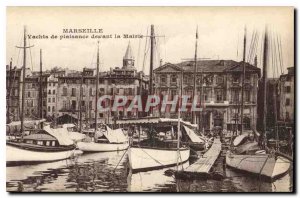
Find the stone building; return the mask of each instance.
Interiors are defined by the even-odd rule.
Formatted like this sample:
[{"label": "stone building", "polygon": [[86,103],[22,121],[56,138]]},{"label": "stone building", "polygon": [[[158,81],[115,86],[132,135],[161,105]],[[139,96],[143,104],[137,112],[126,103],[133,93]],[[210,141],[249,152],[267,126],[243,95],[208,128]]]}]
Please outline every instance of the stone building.
[{"label": "stone building", "polygon": [[[32,119],[39,119],[40,117],[40,113],[38,112],[42,111],[42,115],[44,119],[45,118],[47,117],[47,99],[47,81],[49,74],[45,73],[42,74],[42,92],[43,96],[42,101],[42,106],[40,103],[40,72],[35,72],[31,71],[25,78],[25,107],[24,112],[25,118]],[[22,97],[20,97],[20,100],[22,100]],[[20,95],[22,95],[21,92]]]},{"label": "stone building", "polygon": [[289,123],[294,123],[295,102],[295,76],[294,67],[289,67],[288,69],[288,73],[286,74],[281,75],[279,79],[279,86],[280,92],[279,90],[280,95],[280,99],[279,118],[280,120]]},{"label": "stone building", "polygon": [[[199,127],[207,131],[211,130],[217,126],[229,130],[236,130],[237,126],[240,131],[241,125],[240,116],[241,108],[242,69],[243,63],[230,60],[204,60],[202,61],[197,61],[196,86],[198,98],[202,98],[203,102],[199,100],[198,102],[203,108],[203,112],[196,112],[196,123],[199,124]],[[181,73],[183,74],[183,78],[182,94],[192,96],[194,85],[194,61],[187,61],[177,64],[167,63],[159,67],[154,70],[155,82],[155,93],[160,96],[164,95],[168,95],[170,99],[179,94],[180,80]],[[250,64],[246,63],[246,71],[244,91],[244,119],[243,121],[244,129],[256,129],[257,94],[258,80],[260,76],[260,69]],[[154,115],[165,117],[177,118],[177,112],[173,113],[156,111]],[[183,120],[192,121],[192,112],[185,112],[182,116]],[[192,100],[188,100],[187,106],[192,106]]]},{"label": "stone building", "polygon": [[58,100],[57,96],[58,78],[54,76],[56,75],[54,74],[50,74],[48,78],[47,91],[47,117],[54,117],[56,115],[57,101]]},{"label": "stone building", "polygon": [[[44,119],[47,115],[46,102],[47,94],[46,89],[47,91],[47,82],[48,74],[43,74],[42,77],[43,104],[41,108],[40,102],[39,97],[40,99],[40,73],[31,71],[29,68],[26,68],[25,79],[25,88],[24,111],[24,115],[25,119],[39,119],[40,117],[39,111],[42,110]],[[7,66],[7,73],[6,77],[7,83],[7,108],[9,109],[10,121],[16,121],[20,120],[21,109],[22,99],[22,94],[23,72],[21,68],[14,67],[11,71]]]},{"label": "stone building", "polygon": [[7,122],[14,121],[18,121],[20,118],[20,92],[20,86],[22,70],[19,68],[15,67],[10,70],[9,65],[7,65],[6,70],[6,97],[7,117]]},{"label": "stone building", "polygon": [[[58,77],[58,83],[57,94],[58,99],[57,104],[58,112],[58,116],[68,114],[77,119],[79,118],[79,110],[81,105],[83,120],[93,122],[95,117],[95,108],[96,100],[95,102],[96,86],[96,72],[94,68],[84,68],[82,72],[69,73],[64,76]],[[138,72],[135,67],[135,61],[133,56],[131,47],[129,43],[125,54],[123,58],[123,67],[116,67],[107,72],[99,72],[99,78],[98,91],[99,95],[98,98],[104,95],[109,95],[113,96],[111,103],[112,104],[115,97],[117,95],[127,96],[129,101],[133,99],[133,97],[141,92],[145,92],[149,82],[143,72]],[[127,105],[123,108],[119,108],[117,112],[98,112],[99,122],[112,123],[114,119],[132,117],[138,117],[138,111],[128,112],[126,111]],[[80,99],[80,88],[82,85],[82,96]],[[106,100],[106,105],[108,105]]]}]

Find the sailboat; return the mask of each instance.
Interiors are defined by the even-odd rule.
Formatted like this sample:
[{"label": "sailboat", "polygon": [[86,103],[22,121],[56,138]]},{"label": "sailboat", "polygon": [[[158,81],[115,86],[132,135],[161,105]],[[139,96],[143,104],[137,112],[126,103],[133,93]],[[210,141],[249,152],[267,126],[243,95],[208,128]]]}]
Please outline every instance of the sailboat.
[{"label": "sailboat", "polygon": [[[37,129],[37,125],[35,125],[35,129],[25,131],[24,111],[25,91],[25,81],[26,59],[26,48],[29,48],[33,46],[27,46],[26,41],[27,36],[26,33],[26,26],[24,29],[24,46],[18,48],[24,49],[23,60],[23,74],[22,93],[21,116],[20,127],[21,133],[21,137],[16,137],[15,139],[7,140],[6,145],[6,159],[8,165],[13,164],[42,162],[59,160],[68,158],[72,156],[73,152],[76,147],[70,139],[64,135],[65,133],[60,129],[51,129],[49,125],[43,127],[43,120],[35,124],[41,123],[40,129]],[[42,116],[41,103],[40,105],[40,110],[41,118],[42,120]],[[42,69],[42,60],[40,64]],[[36,121],[30,121],[31,124]],[[40,94],[42,91],[40,89]],[[42,79],[42,76],[39,77]]]},{"label": "sailboat", "polygon": [[[234,148],[234,150],[229,150],[226,155],[226,165],[237,170],[245,172],[249,174],[256,175],[263,179],[270,181],[273,181],[287,173],[290,167],[290,161],[283,157],[277,156],[275,152],[267,152],[264,148],[264,142],[266,127],[266,82],[267,66],[268,42],[267,30],[265,33],[264,42],[263,67],[263,79],[264,93],[263,97],[264,105],[264,115],[263,113],[264,121],[264,128],[260,137],[262,140],[260,145],[254,141],[247,142],[241,145]],[[234,142],[238,146],[244,137],[237,136],[238,140]],[[245,76],[245,57],[243,63],[243,79]],[[246,31],[245,29],[244,44],[244,49],[246,44]],[[243,118],[243,111],[242,116]]]},{"label": "sailboat", "polygon": [[90,134],[94,137],[91,138],[88,134],[85,139],[77,143],[78,148],[82,151],[85,152],[98,152],[115,151],[119,151],[127,149],[129,145],[128,140],[128,139],[124,134],[122,130],[123,129],[118,129],[112,130],[109,126],[102,124],[100,128],[97,121],[98,112],[97,109],[98,95],[99,73],[99,43],[98,41],[97,54],[96,84],[95,115],[95,126],[94,130],[92,129],[82,130],[83,133]]},{"label": "sailboat", "polygon": [[[170,135],[170,139],[163,134],[168,134],[173,133],[175,126],[172,125],[168,119],[158,119],[158,120],[154,127],[152,120],[157,120],[157,118],[150,116],[140,120],[145,120],[145,122],[143,121],[143,126],[147,125],[146,122],[147,120],[149,124],[148,135],[148,139],[141,141],[136,145],[130,146],[128,150],[129,165],[132,173],[157,169],[174,166],[181,164],[189,160],[190,154],[190,148],[180,142],[181,134],[181,124],[180,113],[178,115],[177,123],[178,121],[176,139],[171,138],[174,135]],[[155,38],[154,31],[154,25],[151,25],[151,35],[150,68],[150,79],[149,94],[151,95],[153,92],[152,84],[153,66],[153,52],[154,46],[153,46]],[[182,74],[181,76],[181,85],[182,83]],[[159,135],[164,135],[162,137]]]}]

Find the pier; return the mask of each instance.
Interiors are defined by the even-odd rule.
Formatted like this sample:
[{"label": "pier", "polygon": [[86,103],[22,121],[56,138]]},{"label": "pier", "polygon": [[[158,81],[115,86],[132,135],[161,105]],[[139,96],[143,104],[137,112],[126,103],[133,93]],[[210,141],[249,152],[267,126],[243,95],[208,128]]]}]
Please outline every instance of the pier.
[{"label": "pier", "polygon": [[210,177],[210,171],[212,167],[215,163],[220,154],[222,146],[220,139],[214,139],[214,141],[210,149],[200,158],[194,163],[183,170],[176,172],[175,175],[176,177],[184,179],[202,178],[206,178]]}]

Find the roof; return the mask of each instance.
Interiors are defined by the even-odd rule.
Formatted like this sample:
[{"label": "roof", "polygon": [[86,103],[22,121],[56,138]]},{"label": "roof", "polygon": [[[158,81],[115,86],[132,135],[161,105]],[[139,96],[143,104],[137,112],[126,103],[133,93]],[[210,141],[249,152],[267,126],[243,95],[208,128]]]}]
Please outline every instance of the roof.
[{"label": "roof", "polygon": [[57,139],[52,136],[48,134],[42,134],[36,133],[38,134],[33,134],[26,136],[24,136],[24,139],[27,140],[41,140],[54,141]]},{"label": "roof", "polygon": [[123,58],[124,59],[134,59],[133,54],[132,56],[132,51],[131,46],[129,41],[125,55]]},{"label": "roof", "polygon": [[[27,127],[32,127],[46,121],[45,119],[42,119],[38,120],[25,120],[24,122],[24,126]],[[14,121],[8,124],[6,124],[8,127],[19,126],[21,125],[21,121]]]},{"label": "roof", "polygon": [[[239,62],[232,60],[201,60],[197,61],[197,71],[200,72],[207,72],[205,73],[211,72],[215,73],[220,72],[241,72],[243,67],[243,61]],[[177,63],[178,64],[167,63],[162,66],[159,67],[154,70],[155,72],[159,72],[163,70],[168,67],[173,69],[175,73],[176,72],[184,71],[189,72],[194,72],[194,61],[183,61],[185,62]],[[246,70],[249,71],[258,72],[260,76],[260,68],[258,68],[248,63],[246,63]]]},{"label": "roof", "polygon": [[[239,64],[238,62],[231,60],[199,60],[201,61],[197,61],[197,71],[210,72],[223,72],[223,71]],[[190,71],[193,72],[194,70],[194,61],[187,61],[176,64],[176,65],[182,68],[186,71]]]}]

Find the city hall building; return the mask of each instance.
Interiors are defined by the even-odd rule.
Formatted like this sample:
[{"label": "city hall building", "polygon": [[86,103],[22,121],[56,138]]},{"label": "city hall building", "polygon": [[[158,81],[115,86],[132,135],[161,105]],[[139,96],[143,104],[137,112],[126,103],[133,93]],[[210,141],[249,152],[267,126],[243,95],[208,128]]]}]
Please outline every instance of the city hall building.
[{"label": "city hall building", "polygon": [[[246,73],[244,81],[244,110],[243,123],[241,120],[242,76],[243,66],[243,62],[238,62],[231,60],[203,60],[197,61],[196,84],[196,94],[199,98],[199,102],[202,108],[202,112],[196,112],[195,118],[196,122],[201,130],[210,131],[216,127],[232,131],[241,129],[241,122],[245,130],[256,129],[257,115],[257,99],[258,83],[261,73],[260,69],[253,65],[246,63],[245,69]],[[155,69],[154,72],[155,83],[154,84],[155,94],[162,96],[167,95],[171,101],[175,95],[180,95],[180,90],[182,90],[182,94],[190,96],[190,98],[187,102],[187,106],[192,104],[192,98],[194,87],[194,61],[188,61],[177,64],[167,63]],[[153,114],[156,116],[174,118],[178,117],[177,112],[172,112],[156,110]],[[187,112],[183,112],[181,118],[187,121],[192,121],[192,111]],[[181,88],[182,81],[182,89]]]}]

